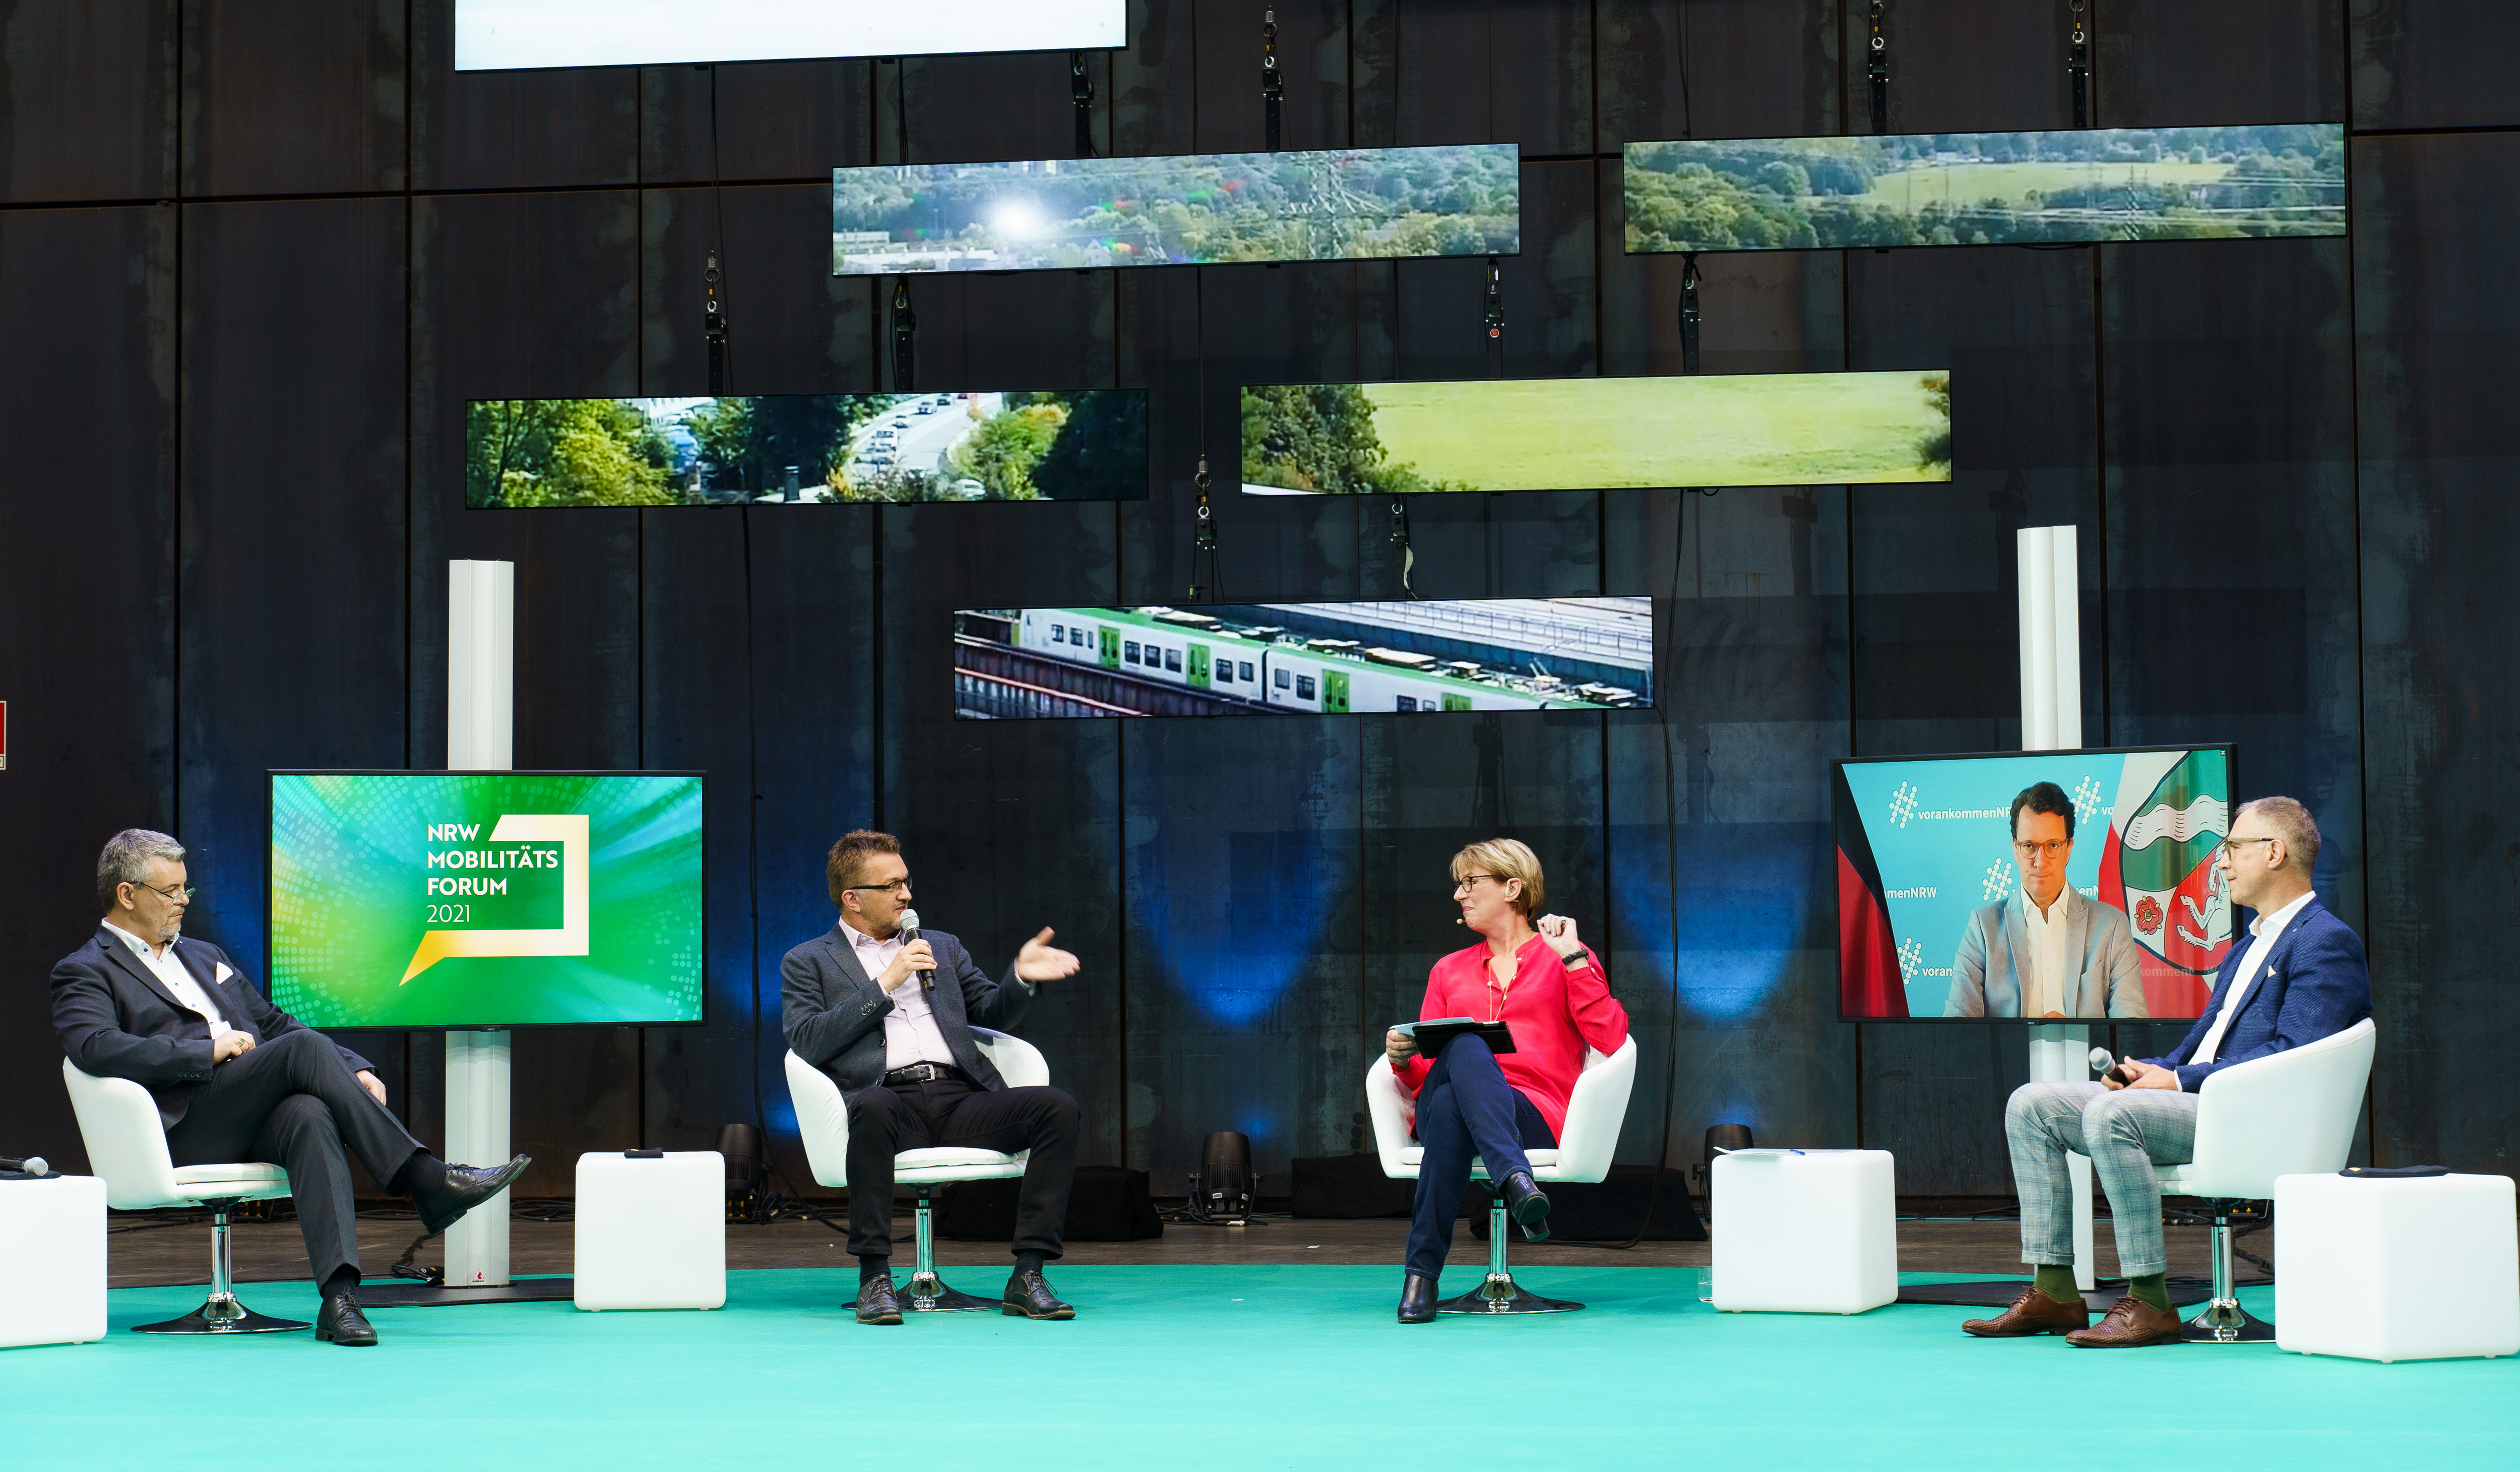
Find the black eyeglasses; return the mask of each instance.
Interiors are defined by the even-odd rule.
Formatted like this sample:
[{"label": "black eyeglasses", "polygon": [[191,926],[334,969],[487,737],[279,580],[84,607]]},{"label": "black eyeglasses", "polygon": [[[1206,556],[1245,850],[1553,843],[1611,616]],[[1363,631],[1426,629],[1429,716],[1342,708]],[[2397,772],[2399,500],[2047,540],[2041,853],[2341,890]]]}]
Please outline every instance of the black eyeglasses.
[{"label": "black eyeglasses", "polygon": [[912,880],[906,875],[901,878],[881,885],[867,885],[844,887],[844,891],[879,892],[888,893],[898,890],[908,890],[912,888]]},{"label": "black eyeglasses", "polygon": [[200,891],[198,886],[182,886],[171,889],[162,889],[137,881],[126,881],[136,888],[158,894],[163,897],[179,902],[187,902]]}]

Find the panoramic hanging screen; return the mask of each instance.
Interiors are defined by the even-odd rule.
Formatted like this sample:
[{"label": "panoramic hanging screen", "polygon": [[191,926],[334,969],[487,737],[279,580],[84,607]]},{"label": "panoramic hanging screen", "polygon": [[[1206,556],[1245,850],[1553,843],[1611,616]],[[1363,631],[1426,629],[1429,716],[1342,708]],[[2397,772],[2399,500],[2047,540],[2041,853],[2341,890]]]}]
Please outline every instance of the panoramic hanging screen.
[{"label": "panoramic hanging screen", "polygon": [[2172,240],[2338,235],[2346,231],[2345,162],[2341,123],[1629,143],[1625,150],[1626,250],[1631,253]]},{"label": "panoramic hanging screen", "polygon": [[474,509],[1071,499],[1143,499],[1148,495],[1147,396],[1143,389],[725,397],[476,400],[467,404],[467,506]]},{"label": "panoramic hanging screen", "polygon": [[473,70],[840,57],[883,57],[1037,50],[1117,49],[1125,46],[1125,0],[928,0],[907,5],[836,4],[829,0],[455,0],[456,70]]},{"label": "panoramic hanging screen", "polygon": [[[1835,764],[1834,790],[1841,1017],[1850,1020],[2062,1018],[2185,1020],[2199,1016],[2234,939],[2231,899],[2213,855],[2229,829],[2231,749],[2209,747],[1849,760]],[[2032,900],[2062,911],[2069,954],[2066,971],[2044,974],[2018,958],[2029,947],[2027,907]]]},{"label": "panoramic hanging screen", "polygon": [[837,168],[832,173],[832,273],[880,274],[1509,254],[1519,251],[1518,147],[1484,145]]},{"label": "panoramic hanging screen", "polygon": [[1291,714],[1636,709],[1652,706],[1653,633],[1649,600],[1637,598],[1436,601],[965,610],[955,614],[955,713],[964,718]]},{"label": "panoramic hanging screen", "polygon": [[1950,375],[1942,372],[1847,373],[1246,387],[1241,392],[1242,488],[1254,494],[1376,493],[1920,482],[1952,479]]},{"label": "panoramic hanging screen", "polygon": [[690,773],[447,772],[272,773],[270,777],[269,942],[271,1000],[314,1028],[689,1024],[703,1020],[703,777]]}]

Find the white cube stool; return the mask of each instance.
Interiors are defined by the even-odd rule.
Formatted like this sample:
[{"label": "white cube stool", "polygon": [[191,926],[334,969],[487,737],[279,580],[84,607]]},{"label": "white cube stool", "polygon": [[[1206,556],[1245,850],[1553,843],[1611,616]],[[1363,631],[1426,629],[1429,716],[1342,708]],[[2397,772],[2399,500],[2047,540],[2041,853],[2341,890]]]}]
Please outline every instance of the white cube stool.
[{"label": "white cube stool", "polygon": [[640,1158],[614,1152],[582,1154],[576,1168],[574,1301],[580,1310],[717,1309],[726,1300],[724,1159],[717,1151],[698,1151]]},{"label": "white cube stool", "polygon": [[91,1342],[105,1337],[107,1327],[106,1184],[101,1177],[81,1175],[0,1181],[0,1347]]},{"label": "white cube stool", "polygon": [[2274,1337],[2281,1350],[2381,1360],[2507,1356],[2520,1352],[2520,1233],[2515,1233],[2515,1183],[2505,1175],[2454,1174],[2425,1177],[2356,1177],[2320,1173],[2276,1177]]},{"label": "white cube stool", "polygon": [[1722,1154],[1710,1166],[1714,1307],[1725,1311],[1862,1312],[1895,1301],[1898,1292],[1893,1156],[1878,1150],[1754,1151]]}]

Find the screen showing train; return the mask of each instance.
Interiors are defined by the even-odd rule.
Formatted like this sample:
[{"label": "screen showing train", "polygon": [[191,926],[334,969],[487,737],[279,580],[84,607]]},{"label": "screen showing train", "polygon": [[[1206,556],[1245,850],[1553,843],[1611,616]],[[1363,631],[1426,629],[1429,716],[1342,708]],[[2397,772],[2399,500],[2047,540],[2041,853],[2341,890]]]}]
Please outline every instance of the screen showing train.
[{"label": "screen showing train", "polygon": [[1952,385],[1949,373],[1905,371],[1245,387],[1240,395],[1242,488],[1248,494],[1398,494],[1426,492],[1945,482],[1952,478]]},{"label": "screen showing train", "polygon": [[995,271],[1508,254],[1519,252],[1519,154],[1514,144],[837,167],[832,177],[832,274]]},{"label": "screen showing train", "polygon": [[2343,235],[2348,227],[2344,137],[2340,123],[1636,142],[1624,149],[1625,248],[1630,253],[1915,246],[2006,245]]},{"label": "screen showing train", "polygon": [[311,1027],[501,1028],[541,1025],[658,1025],[703,1020],[703,777],[690,772],[273,772],[271,776],[268,920],[271,1001]]},{"label": "screen showing train", "polygon": [[1649,599],[1488,600],[963,610],[955,613],[955,701],[957,716],[971,719],[1172,715],[1237,715],[1641,709],[1653,705],[1653,628]]},{"label": "screen showing train", "polygon": [[675,398],[505,399],[472,401],[467,407],[466,505],[474,510],[733,504],[1143,499],[1148,494],[1147,391],[1110,389]]},{"label": "screen showing train", "polygon": [[1847,1020],[1958,1019],[2195,1019],[2235,936],[2233,906],[2215,856],[2230,826],[2232,748],[2217,746],[1842,760],[1832,768],[1841,1016]]},{"label": "screen showing train", "polygon": [[652,65],[838,57],[897,57],[956,53],[1123,48],[1126,44],[1126,0],[923,0],[918,4],[832,3],[827,0],[455,0],[455,70],[473,70]]}]

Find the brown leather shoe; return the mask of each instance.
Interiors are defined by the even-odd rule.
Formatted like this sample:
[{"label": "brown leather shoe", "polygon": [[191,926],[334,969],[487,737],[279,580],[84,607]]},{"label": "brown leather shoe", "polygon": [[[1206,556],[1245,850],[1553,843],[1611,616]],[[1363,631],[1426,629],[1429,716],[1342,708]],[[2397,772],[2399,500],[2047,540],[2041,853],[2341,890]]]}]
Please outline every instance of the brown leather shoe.
[{"label": "brown leather shoe", "polygon": [[2068,1344],[2081,1348],[2121,1348],[2183,1342],[2183,1323],[2174,1311],[2155,1308],[2139,1299],[2130,1296],[2119,1299],[2096,1326],[2066,1335]]},{"label": "brown leather shoe", "polygon": [[1960,1325],[1966,1333],[1980,1337],[2015,1337],[2082,1331],[2090,1327],[2090,1310],[2079,1297],[2069,1303],[2049,1299],[2033,1287],[2025,1287],[2003,1313],[1992,1319],[1970,1319]]}]

